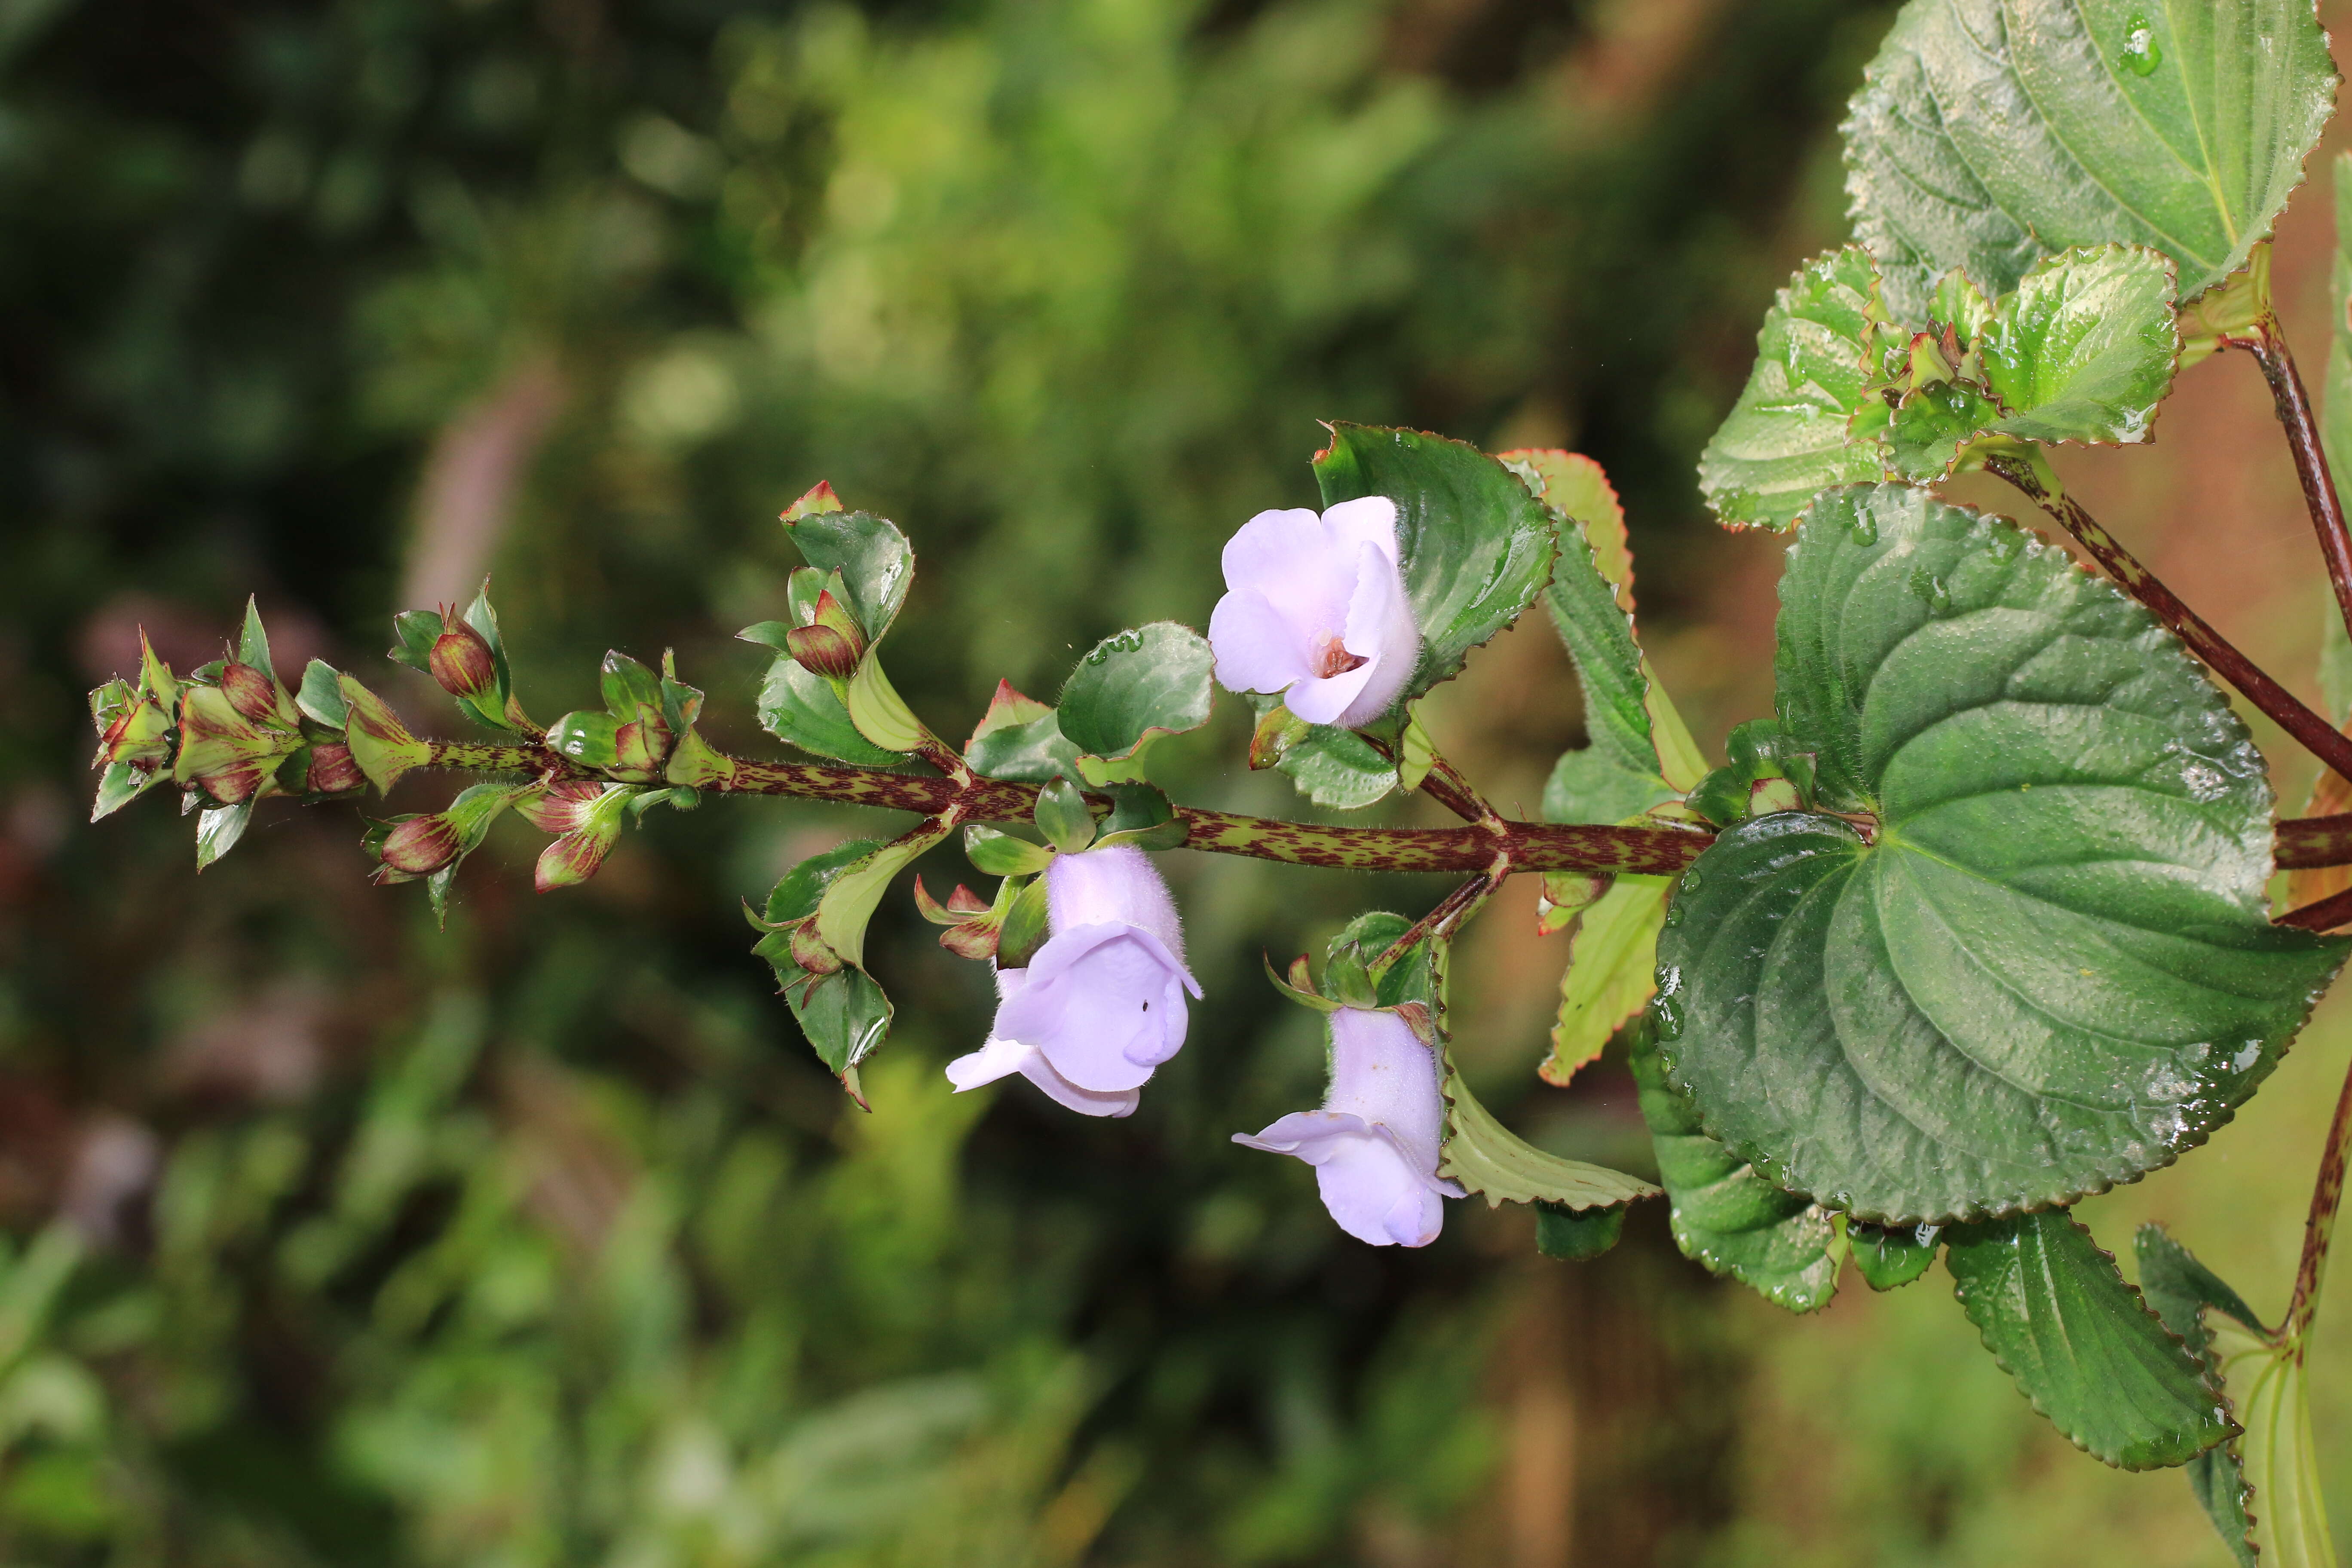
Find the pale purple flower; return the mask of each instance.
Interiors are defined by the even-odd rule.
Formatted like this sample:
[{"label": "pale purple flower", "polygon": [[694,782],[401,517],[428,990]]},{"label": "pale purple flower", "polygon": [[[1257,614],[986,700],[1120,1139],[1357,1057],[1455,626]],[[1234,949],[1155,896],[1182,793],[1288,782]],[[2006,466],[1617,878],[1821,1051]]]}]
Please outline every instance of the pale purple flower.
[{"label": "pale purple flower", "polygon": [[1331,1079],[1322,1108],[1283,1116],[1256,1135],[1235,1134],[1233,1141],[1252,1148],[1294,1155],[1316,1168],[1320,1194],[1334,1220],[1350,1236],[1372,1245],[1424,1246],[1437,1238],[1443,1225],[1442,1197],[1465,1197],[1462,1185],[1437,1174],[1445,1115],[1435,1054],[1396,1013],[1342,1007],[1330,1014]]},{"label": "pale purple flower", "polygon": [[1232,690],[1282,694],[1288,710],[1309,722],[1353,727],[1370,722],[1388,709],[1406,685],[1418,658],[1420,637],[1401,571],[1395,504],[1385,497],[1368,497],[1338,504],[1319,515],[1304,509],[1263,511],[1247,521],[1223,547],[1223,570],[1228,591],[1214,607],[1209,631],[1218,681]]},{"label": "pale purple flower", "polygon": [[998,971],[1000,1004],[989,1037],[981,1049],[950,1062],[946,1072],[960,1092],[1019,1071],[1057,1102],[1087,1115],[1125,1116],[1136,1110],[1142,1084],[1182,1047],[1187,1025],[1186,996],[1202,994],[1184,964],[1181,926],[1173,900],[1147,854],[1129,846],[1056,856],[1045,872],[1050,936],[1025,968]]}]

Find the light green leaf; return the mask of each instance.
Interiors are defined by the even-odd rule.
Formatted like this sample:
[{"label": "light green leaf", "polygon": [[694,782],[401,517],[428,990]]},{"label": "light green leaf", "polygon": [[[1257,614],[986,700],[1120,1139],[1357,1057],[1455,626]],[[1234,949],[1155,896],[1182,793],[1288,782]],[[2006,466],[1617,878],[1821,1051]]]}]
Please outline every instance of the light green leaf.
[{"label": "light green leaf", "polygon": [[2297,1347],[2273,1346],[2225,1327],[2221,1335],[2222,1362],[2229,1389],[2238,1404],[2244,1430],[2242,1447],[2253,1541],[2262,1563],[2272,1568],[2334,1568],[2337,1561],[2327,1521],[2310,1417],[2306,1368]]},{"label": "light green leaf", "polygon": [[2076,246],[2126,243],[2156,247],[2179,264],[2180,296],[2191,298],[2241,267],[2280,213],[2330,110],[2337,79],[2308,0],[2203,0],[2192,5],[2144,4],[2142,0],[1909,0],[1872,66],[1845,121],[1847,185],[1856,237],[1879,259],[1894,319],[1923,321],[1930,291],[1948,268],[1961,268],[1991,295],[2008,292],[2042,256]]},{"label": "light green leaf", "polygon": [[1868,256],[1858,247],[1848,247],[1805,264],[1779,294],[1758,337],[1758,357],[1740,397],[1701,456],[1698,479],[1707,501],[1726,525],[1787,528],[1818,491],[1826,487],[1877,479],[1883,470],[1874,447],[1851,440],[1848,427],[1865,403],[1865,388],[1877,362],[1882,317],[1877,278]]},{"label": "light green leaf", "polygon": [[2227,1440],[2234,1428],[2201,1363],[2164,1326],[2069,1212],[2054,1210],[1952,1228],[1945,1233],[1947,1261],[1959,1302],[1993,1355],[2032,1405],[2077,1447],[2109,1464],[2135,1471],[2177,1465]]},{"label": "light green leaf", "polygon": [[845,710],[857,732],[874,745],[887,752],[904,753],[915,752],[926,738],[927,731],[891,684],[875,649],[870,647],[846,684],[843,694]]},{"label": "light green leaf", "polygon": [[1669,1075],[1698,1101],[1709,1131],[1779,1184],[1866,1219],[1899,1224],[1977,1218],[2072,1201],[2168,1163],[2224,1121],[2267,1075],[2343,959],[2347,944],[2270,925],[2266,900],[2273,800],[2263,761],[2225,699],[2147,613],[2011,524],[1890,484],[1825,494],[1804,522],[1781,586],[1776,706],[1796,745],[1814,755],[1817,813],[1784,811],[1728,828],[1684,876],[1659,943],[1658,1022]]},{"label": "light green leaf", "polygon": [[1331,444],[1314,464],[1325,507],[1369,496],[1386,496],[1397,505],[1402,572],[1423,640],[1422,661],[1397,700],[1400,707],[1460,671],[1469,652],[1514,623],[1542,589],[1551,568],[1556,539],[1548,512],[1515,475],[1496,460],[1463,443],[1419,432],[1339,424],[1332,426]]},{"label": "light green leaf", "polygon": [[273,682],[277,679],[266,629],[258,614],[257,599],[250,595],[240,630],[237,656],[238,661],[255,668]]},{"label": "light green leaf", "polygon": [[1632,1034],[1629,1060],[1670,1204],[1670,1227],[1683,1253],[1717,1273],[1731,1276],[1786,1310],[1801,1312],[1818,1310],[1832,1298],[1847,1243],[1837,1215],[1802,1197],[1779,1188],[1705,1133],[1695,1108],[1666,1081],[1659,1064],[1653,1030],[1644,1023]]},{"label": "light green leaf", "polygon": [[1084,657],[1065,685],[1057,710],[1060,733],[1082,752],[1117,763],[1133,757],[1139,748],[1155,737],[1186,732],[1206,723],[1212,707],[1213,655],[1206,639],[1184,625],[1159,621],[1105,638]]},{"label": "light green leaf", "polygon": [[330,729],[343,730],[348,722],[348,710],[340,688],[340,673],[322,660],[314,658],[306,667],[297,699],[299,710],[314,722]]},{"label": "light green leaf", "polygon": [[155,785],[169,779],[170,769],[159,767],[142,770],[126,762],[109,763],[102,772],[89,820],[94,823],[116,812]]},{"label": "light green leaf", "polygon": [[916,829],[876,849],[862,859],[840,868],[828,881],[815,910],[815,932],[834,952],[851,964],[863,966],[866,928],[892,879],[924,852],[944,840],[951,830],[929,818]]},{"label": "light green leaf", "polygon": [[833,683],[802,667],[788,655],[780,655],[772,664],[759,693],[757,710],[761,724],[780,740],[811,753],[863,766],[878,767],[904,763],[905,756],[876,746],[858,732]]},{"label": "light green leaf", "polygon": [[1562,752],[1544,787],[1540,806],[1542,820],[1552,823],[1614,825],[1640,816],[1653,806],[1676,798],[1676,792],[1654,772],[1624,768],[1601,746],[1589,745]]},{"label": "light green leaf", "polygon": [[964,838],[967,856],[976,868],[985,874],[1003,877],[1036,875],[1043,872],[1052,862],[1055,851],[983,825],[974,824],[965,826]]},{"label": "light green leaf", "polygon": [[1599,1056],[1619,1027],[1643,1009],[1654,991],[1655,946],[1664,921],[1672,878],[1620,873],[1606,893],[1582,913],[1571,936],[1570,963],[1560,984],[1560,1001],[1550,1037],[1552,1049],[1539,1070],[1546,1081],[1565,1085],[1578,1069]]},{"label": "light green leaf", "polygon": [[1470,1193],[1485,1194],[1491,1208],[1504,1203],[1549,1203],[1576,1212],[1617,1205],[1658,1194],[1659,1189],[1620,1172],[1541,1152],[1510,1131],[1484,1109],[1449,1062],[1444,1089],[1449,1106],[1448,1125],[1438,1173],[1460,1182]]},{"label": "light green leaf", "polygon": [[2037,265],[1999,305],[1980,341],[1987,383],[2008,413],[1990,427],[2022,439],[2047,442],[2135,443],[2149,440],[2157,406],[2167,395],[2181,343],[2174,319],[2173,268],[2163,256],[2147,248],[2117,245],[2064,253]]}]

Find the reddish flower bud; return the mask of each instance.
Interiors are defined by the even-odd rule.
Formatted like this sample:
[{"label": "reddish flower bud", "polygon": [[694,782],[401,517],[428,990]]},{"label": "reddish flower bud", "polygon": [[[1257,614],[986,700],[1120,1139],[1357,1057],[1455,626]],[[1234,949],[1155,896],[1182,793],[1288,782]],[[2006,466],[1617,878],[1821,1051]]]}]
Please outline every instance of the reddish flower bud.
[{"label": "reddish flower bud", "polygon": [[589,818],[590,809],[609,786],[601,780],[576,779],[552,784],[538,797],[517,802],[516,810],[533,826],[541,831],[560,835],[569,833],[583,826]]},{"label": "reddish flower bud", "polygon": [[833,973],[844,967],[843,961],[817,933],[814,918],[811,917],[793,925],[791,931],[790,949],[793,961],[805,973],[814,976]]},{"label": "reddish flower bud", "polygon": [[306,787],[310,793],[326,794],[349,793],[362,788],[366,781],[347,745],[321,742],[313,745],[310,753]]},{"label": "reddish flower bud", "polygon": [[544,849],[537,861],[534,875],[535,890],[541,893],[583,883],[597,872],[617,837],[619,823],[614,822],[607,830],[593,826],[564,835]]},{"label": "reddish flower bud", "polygon": [[453,615],[445,616],[444,630],[429,649],[428,662],[433,677],[446,692],[461,698],[479,698],[496,692],[497,671],[494,655],[487,640],[473,627]]},{"label": "reddish flower bud", "polygon": [[271,721],[278,717],[275,683],[258,668],[243,663],[228,662],[223,668],[219,682],[220,688],[236,711],[246,719],[257,722]]},{"label": "reddish flower bud", "polygon": [[379,857],[386,867],[409,876],[426,876],[448,865],[460,853],[461,844],[457,828],[442,815],[415,817],[395,826],[379,848]]},{"label": "reddish flower bud", "polygon": [[814,625],[792,629],[786,635],[787,647],[797,662],[814,673],[832,679],[846,679],[856,673],[860,652],[855,644],[832,627]]}]

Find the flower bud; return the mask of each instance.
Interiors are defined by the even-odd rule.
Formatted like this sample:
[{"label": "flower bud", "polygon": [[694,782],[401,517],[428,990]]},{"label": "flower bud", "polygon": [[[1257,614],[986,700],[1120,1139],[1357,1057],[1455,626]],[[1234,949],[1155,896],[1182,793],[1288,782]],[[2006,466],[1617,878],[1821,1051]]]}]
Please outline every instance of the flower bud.
[{"label": "flower bud", "polygon": [[278,718],[278,708],[275,682],[259,669],[251,665],[233,661],[224,664],[218,686],[236,713],[257,723],[269,722]]},{"label": "flower bud", "polygon": [[1436,1238],[1443,1226],[1442,1198],[1467,1195],[1459,1184],[1437,1174],[1446,1115],[1435,1053],[1400,1013],[1349,1007],[1330,1014],[1331,1079],[1322,1108],[1284,1116],[1255,1135],[1234,1134],[1234,1142],[1272,1152],[1292,1154],[1316,1168],[1321,1197],[1335,1221],[1349,1234],[1370,1245],[1424,1246]]},{"label": "flower bud", "polygon": [[551,784],[535,797],[517,802],[516,811],[534,827],[551,834],[563,835],[577,830],[590,820],[591,809],[611,785],[593,779],[572,779]]},{"label": "flower bud", "polygon": [[348,746],[321,741],[310,748],[305,787],[310,793],[330,795],[348,793],[361,789],[366,781]]},{"label": "flower bud", "polygon": [[377,854],[386,868],[409,877],[425,876],[442,869],[458,856],[463,847],[458,830],[443,814],[411,818],[395,826],[381,845]]},{"label": "flower bud", "polygon": [[473,699],[495,695],[497,687],[497,666],[490,645],[476,629],[453,614],[444,614],[443,630],[428,650],[429,671],[444,690],[457,697]]},{"label": "flower bud", "polygon": [[128,687],[120,700],[102,709],[94,703],[94,717],[99,719],[100,738],[92,766],[121,763],[153,767],[168,760],[171,751],[168,736],[173,724],[169,710],[150,696],[128,694]]},{"label": "flower bud", "polygon": [[786,644],[794,659],[813,673],[833,679],[846,679],[855,674],[866,645],[863,630],[844,605],[826,590],[816,598],[811,622],[786,631]]}]

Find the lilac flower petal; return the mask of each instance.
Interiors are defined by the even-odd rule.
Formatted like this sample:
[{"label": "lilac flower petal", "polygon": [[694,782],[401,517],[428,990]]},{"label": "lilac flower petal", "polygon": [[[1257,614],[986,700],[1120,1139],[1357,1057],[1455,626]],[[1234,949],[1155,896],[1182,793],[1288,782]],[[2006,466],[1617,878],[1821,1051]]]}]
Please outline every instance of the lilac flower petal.
[{"label": "lilac flower petal", "polygon": [[1339,503],[1323,513],[1321,520],[1334,544],[1352,554],[1351,546],[1368,543],[1379,549],[1391,567],[1402,565],[1396,531],[1399,511],[1390,498],[1374,496]]},{"label": "lilac flower petal", "polygon": [[1058,1074],[1036,1048],[1017,1041],[992,1038],[981,1049],[949,1062],[946,1072],[957,1092],[964,1092],[1016,1073],[1026,1078],[1052,1100],[1082,1114],[1117,1118],[1133,1114],[1139,1103],[1139,1090],[1101,1095],[1081,1089]]},{"label": "lilac flower petal", "polygon": [[997,1033],[1034,1045],[1057,1072],[1082,1089],[1112,1094],[1141,1087],[1156,1067],[1181,1049],[1188,1019],[1183,993],[1199,987],[1153,933],[1135,926],[1098,925],[1058,932],[1041,948],[1030,968],[1032,980],[1019,996],[1008,999],[998,1014]]},{"label": "lilac flower petal", "polygon": [[1214,679],[1229,690],[1279,693],[1312,675],[1307,634],[1255,588],[1244,588],[1228,593],[1219,600],[1212,614],[1208,636],[1215,658]]},{"label": "lilac flower petal", "polygon": [[1351,590],[1349,552],[1333,550],[1331,535],[1315,512],[1302,509],[1260,512],[1244,524],[1224,546],[1222,563],[1228,590],[1256,590],[1286,618],[1311,632],[1317,625],[1337,633]]},{"label": "lilac flower petal", "polygon": [[1338,722],[1350,728],[1369,723],[1389,709],[1408,682],[1420,658],[1419,633],[1400,574],[1388,565],[1375,544],[1360,545],[1357,587],[1349,610],[1343,646],[1368,661],[1352,674],[1361,678]]},{"label": "lilac flower petal", "polygon": [[1023,1070],[1027,1058],[1034,1053],[1034,1048],[1016,1040],[991,1037],[978,1050],[950,1060],[944,1070],[957,1092],[969,1091]]}]

